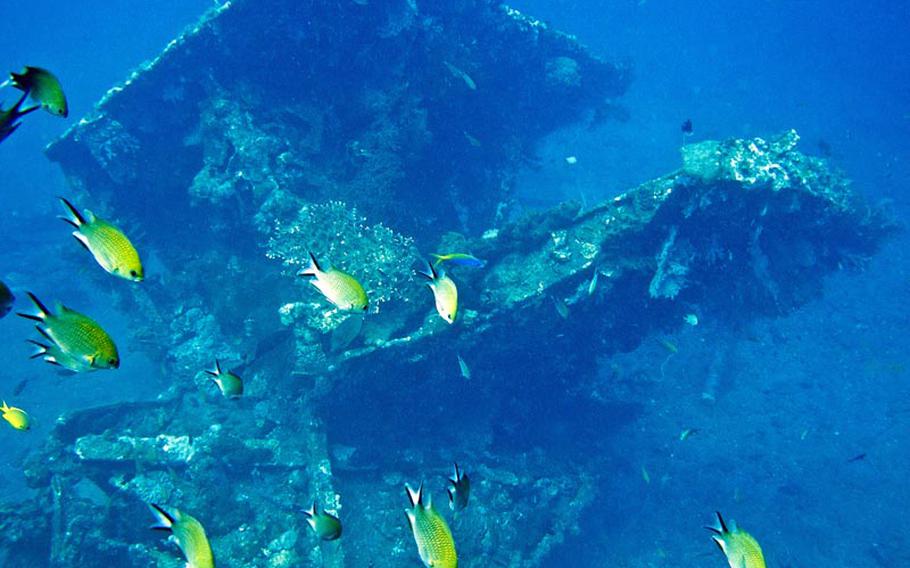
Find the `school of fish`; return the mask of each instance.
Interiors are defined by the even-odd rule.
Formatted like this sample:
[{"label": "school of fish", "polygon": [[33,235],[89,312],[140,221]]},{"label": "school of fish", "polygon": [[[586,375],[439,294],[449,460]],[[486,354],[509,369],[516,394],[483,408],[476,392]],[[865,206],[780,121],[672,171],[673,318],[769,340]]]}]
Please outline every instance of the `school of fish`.
[{"label": "school of fish", "polygon": [[[34,322],[39,338],[26,340],[38,348],[32,358],[39,358],[69,374],[119,369],[121,360],[116,344],[100,324],[86,315],[57,302],[51,311],[33,292],[25,292],[35,306],[35,313],[18,312],[19,316]],[[88,210],[80,211],[71,201],[61,197],[67,216],[61,218],[73,228],[72,235],[106,273],[136,283],[142,282],[146,276],[139,253],[127,235],[115,224],[98,217]],[[436,510],[422,483],[416,490],[405,484],[409,506],[405,511],[419,557],[425,566],[435,568],[457,568],[458,560],[454,536],[444,516]],[[58,117],[67,117],[70,110],[59,80],[48,70],[29,66],[20,73],[13,73],[0,87],[10,86],[23,92],[9,109],[0,108],[0,143],[16,131],[24,117],[39,109]],[[215,568],[215,557],[202,523],[195,517],[174,507],[147,503],[156,523],[152,528],[170,533],[185,558],[187,568]],[[321,264],[313,253],[309,253],[309,264],[299,272],[333,306],[341,312],[366,313],[370,307],[367,291],[355,276],[336,267]],[[424,278],[433,295],[436,313],[450,325],[457,321],[459,300],[458,287],[444,266],[483,268],[486,262],[468,253],[432,253],[433,261],[414,273]],[[708,527],[731,568],[765,568],[763,553],[756,539],[732,523],[727,524],[717,512],[718,526]],[[318,539],[332,541],[342,537],[342,522],[336,514],[320,508],[317,501],[301,512]],[[452,477],[446,478],[449,507],[453,513],[463,514],[468,507],[471,485],[468,475],[455,463]],[[213,369],[205,371],[224,398],[237,399],[244,395],[243,379],[234,372],[224,370],[216,357]],[[30,414],[3,401],[0,410],[3,419],[16,431],[28,431],[31,426]],[[362,318],[351,320],[333,341],[333,349],[342,349],[359,334]],[[7,285],[0,281],[0,319],[10,312],[17,298]],[[463,80],[470,89],[477,89],[473,79],[455,66],[444,62],[452,75]],[[569,318],[568,306],[560,299],[553,297],[554,307],[561,318]],[[460,354],[456,354],[461,376],[470,380],[471,371]],[[593,294],[598,283],[595,270],[587,293]],[[698,320],[692,314],[686,321],[695,326]],[[27,100],[34,102],[34,106],[22,108]]]}]

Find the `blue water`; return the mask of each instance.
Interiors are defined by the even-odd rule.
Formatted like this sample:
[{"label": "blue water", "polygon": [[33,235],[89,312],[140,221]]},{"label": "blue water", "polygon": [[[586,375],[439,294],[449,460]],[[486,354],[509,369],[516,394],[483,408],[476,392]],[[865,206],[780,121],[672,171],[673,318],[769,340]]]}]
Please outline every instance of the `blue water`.
[{"label": "blue water", "polygon": [[[554,437],[540,449],[555,472],[574,454],[561,446],[560,431],[601,438],[594,446],[604,455],[591,505],[579,512],[578,528],[543,561],[545,566],[724,566],[724,560],[702,528],[719,509],[758,538],[771,567],[910,567],[910,537],[901,520],[910,506],[910,386],[907,234],[898,234],[862,271],[842,271],[827,280],[824,296],[786,317],[759,321],[745,329],[728,329],[708,323],[667,336],[680,350],[671,354],[655,340],[603,362],[593,389],[608,389],[616,373],[640,409],[630,423],[625,417],[599,417],[591,424],[571,424],[592,413],[546,407],[516,408],[516,421],[534,413],[536,435]],[[567,127],[549,136],[539,148],[539,166],[521,173],[516,193],[534,207],[576,198],[592,203],[679,167],[680,123],[691,118],[696,140],[765,135],[795,127],[801,135],[803,152],[828,155],[870,202],[888,201],[903,221],[910,207],[905,189],[910,173],[910,8],[903,2],[755,0],[751,2],[647,0],[522,0],[512,5],[574,35],[596,54],[633,63],[635,80],[621,100],[629,119],[597,128]],[[0,276],[20,297],[19,311],[27,308],[22,291],[62,295],[105,324],[113,336],[129,337],[134,316],[111,308],[121,283],[80,277],[94,270],[69,236],[53,196],[70,194],[60,170],[46,159],[41,149],[82,117],[102,95],[213,4],[202,0],[67,3],[39,0],[0,17],[0,70],[31,64],[52,68],[66,87],[71,113],[68,121],[37,113],[0,146],[4,221],[0,222]],[[28,360],[30,325],[9,316],[0,321],[0,396],[28,380],[15,402],[35,417],[32,430],[25,435],[0,427],[0,503],[31,499],[21,475],[22,461],[48,438],[57,417],[67,412],[122,401],[154,399],[173,380],[138,349],[116,373],[97,373],[89,378],[57,376],[43,364]],[[332,434],[349,446],[365,439],[368,433],[355,431]],[[679,433],[692,427],[698,431],[681,443]],[[465,556],[466,566],[489,565]],[[566,156],[577,156],[575,167],[566,168]],[[408,566],[420,566],[415,552]]]}]

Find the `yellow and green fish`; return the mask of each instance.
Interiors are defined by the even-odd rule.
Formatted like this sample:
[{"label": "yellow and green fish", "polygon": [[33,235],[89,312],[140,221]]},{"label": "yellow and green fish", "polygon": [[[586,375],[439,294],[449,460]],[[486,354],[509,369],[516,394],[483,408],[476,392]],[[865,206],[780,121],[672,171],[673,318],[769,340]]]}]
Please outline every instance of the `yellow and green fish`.
[{"label": "yellow and green fish", "polygon": [[222,371],[217,357],[215,360],[215,369],[204,371],[211,377],[213,382],[217,385],[223,396],[227,398],[238,398],[242,396],[244,391],[244,387],[242,379],[234,373],[229,371],[227,372]]},{"label": "yellow and green fish", "polygon": [[30,291],[28,295],[38,309],[38,315],[19,313],[19,316],[38,322],[36,329],[48,342],[30,341],[40,349],[32,358],[42,357],[49,363],[60,366],[77,373],[104,369],[119,369],[120,359],[116,345],[104,329],[96,321],[59,303],[57,312],[53,313]]},{"label": "yellow and green fish", "polygon": [[445,520],[435,509],[429,499],[424,505],[423,494],[423,484],[415,492],[410,486],[406,485],[406,489],[411,506],[406,513],[418,550],[419,555],[425,566],[435,568],[457,568],[458,562],[453,536]]},{"label": "yellow and green fish", "polygon": [[339,539],[342,533],[342,526],[338,517],[324,510],[320,511],[314,501],[310,509],[303,511],[307,516],[307,521],[317,536],[323,540],[329,541]]},{"label": "yellow and green fish", "polygon": [[457,315],[458,305],[458,293],[457,288],[453,280],[447,275],[443,269],[438,270],[432,265],[428,263],[426,272],[417,270],[418,274],[428,279],[427,285],[433,292],[437,311],[440,316],[450,324],[454,323]]},{"label": "yellow and green fish", "polygon": [[193,517],[174,508],[167,508],[151,503],[149,507],[157,522],[152,528],[158,530],[169,531],[174,537],[179,547],[187,560],[186,568],[214,568],[215,564],[213,554],[204,529],[201,523]]},{"label": "yellow and green fish", "polygon": [[22,431],[30,430],[30,419],[28,414],[22,409],[8,406],[6,402],[2,400],[2,406],[0,406],[0,413],[2,413],[2,418],[8,422],[14,429]]},{"label": "yellow and green fish", "polygon": [[21,73],[11,73],[9,83],[13,86],[25,92],[39,106],[34,108],[42,108],[51,114],[66,118],[68,114],[68,107],[67,100],[59,81],[50,71],[39,67],[26,66]]},{"label": "yellow and green fish", "polygon": [[73,217],[60,217],[66,222],[76,229],[72,234],[93,256],[100,266],[109,273],[139,283],[144,277],[144,271],[138,252],[130,241],[120,229],[108,222],[97,217],[87,210],[83,216],[67,199],[61,197],[60,199]]},{"label": "yellow and green fish", "polygon": [[320,291],[324,297],[341,310],[350,311],[367,311],[369,306],[367,295],[363,287],[357,279],[350,275],[334,268],[323,270],[312,253],[309,253],[310,262],[308,266],[298,273],[299,276],[310,278],[310,283]]},{"label": "yellow and green fish", "polygon": [[765,562],[761,548],[756,539],[746,532],[738,528],[732,520],[728,526],[719,512],[716,512],[718,526],[709,526],[705,528],[713,533],[712,539],[726,556],[730,568],[766,568]]}]

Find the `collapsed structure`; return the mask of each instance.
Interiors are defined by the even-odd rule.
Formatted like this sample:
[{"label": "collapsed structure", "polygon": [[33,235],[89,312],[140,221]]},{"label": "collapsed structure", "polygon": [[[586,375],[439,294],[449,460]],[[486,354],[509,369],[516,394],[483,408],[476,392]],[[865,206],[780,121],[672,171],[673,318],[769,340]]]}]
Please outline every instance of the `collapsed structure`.
[{"label": "collapsed structure", "polygon": [[[572,532],[595,493],[597,460],[577,446],[609,442],[605,433],[633,416],[625,401],[595,400],[582,388],[597,372],[597,358],[632,349],[653,333],[679,327],[689,313],[728,323],[789,312],[819,294],[824,275],[870,257],[893,227],[886,217],[865,205],[826,162],[797,152],[795,131],[769,139],[708,141],[684,147],[682,168],[586,210],[573,203],[518,219],[512,210],[512,180],[543,135],[564,124],[607,117],[629,82],[629,69],[594,58],[570,37],[493,2],[267,2],[235,1],[213,12],[101,101],[93,112],[47,150],[93,209],[142,227],[149,237],[143,246],[156,259],[146,281],[122,296],[123,308],[143,316],[135,338],[165,365],[175,384],[160,400],[78,412],[61,420],[50,443],[28,464],[26,475],[38,494],[34,509],[5,512],[4,544],[34,554],[34,566],[168,565],[175,554],[134,521],[149,501],[174,504],[204,521],[221,566],[400,566],[415,554],[401,518],[403,483],[423,480],[439,504],[452,458],[469,464],[475,483],[472,505],[452,520],[463,566],[537,566]],[[368,290],[372,307],[354,334],[340,338],[350,316],[333,309],[296,274],[309,251],[358,276]],[[470,252],[488,261],[484,269],[452,268],[462,298],[460,319],[452,327],[434,314],[431,299],[412,272],[430,250]],[[199,374],[217,354],[247,379],[246,397],[236,403],[212,398]],[[346,536],[336,543],[316,544],[298,509],[313,498],[327,508],[339,510]],[[569,408],[579,420],[558,429],[540,418]],[[457,360],[471,366],[467,382]]]}]

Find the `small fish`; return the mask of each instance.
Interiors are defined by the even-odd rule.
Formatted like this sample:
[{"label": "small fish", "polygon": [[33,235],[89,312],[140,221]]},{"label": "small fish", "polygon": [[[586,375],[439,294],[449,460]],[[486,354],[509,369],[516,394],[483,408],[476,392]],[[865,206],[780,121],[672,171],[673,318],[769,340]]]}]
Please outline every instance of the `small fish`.
[{"label": "small fish", "polygon": [[229,371],[227,372],[222,371],[218,359],[215,358],[215,370],[206,370],[205,372],[212,377],[212,381],[216,384],[224,397],[229,398],[240,398],[243,394],[244,388],[242,379],[234,373]]},{"label": "small fish", "polygon": [[423,484],[415,492],[410,486],[406,485],[406,489],[411,507],[405,510],[418,550],[418,554],[426,567],[437,568],[457,568],[458,562],[454,540],[451,532],[445,520],[435,509],[429,499],[424,504],[423,497]]},{"label": "small fish", "polygon": [[24,378],[18,382],[12,390],[12,394],[15,396],[19,396],[25,389],[29,382],[29,378]]},{"label": "small fish", "polygon": [[726,556],[730,568],[766,568],[765,562],[761,548],[755,538],[748,533],[738,528],[732,520],[730,523],[729,528],[719,512],[716,512],[718,526],[706,526],[705,528],[713,533],[712,539]]},{"label": "small fish", "polygon": [[329,541],[338,539],[342,534],[342,525],[338,517],[325,511],[319,511],[316,503],[314,502],[310,509],[303,511],[307,516],[307,521],[317,536],[322,540]]},{"label": "small fish", "polygon": [[68,114],[68,107],[66,98],[58,79],[48,70],[38,67],[26,66],[21,73],[11,73],[9,82],[16,88],[23,91],[42,108],[51,114],[65,118]]},{"label": "small fish", "polygon": [[57,305],[57,313],[52,313],[33,293],[26,293],[39,310],[37,315],[18,313],[19,316],[38,322],[35,329],[49,342],[29,341],[40,349],[31,358],[43,357],[46,362],[63,367],[74,372],[84,372],[102,369],[119,369],[120,359],[116,345],[104,329],[92,319],[61,304]]},{"label": "small fish", "polygon": [[672,354],[678,353],[679,350],[677,345],[668,339],[664,338],[660,338],[659,341],[662,346],[669,352]]},{"label": "small fish", "polygon": [[481,148],[482,144],[480,140],[470,134],[466,131],[463,131],[463,134],[468,142],[471,146],[477,148]]},{"label": "small fish", "polygon": [[11,108],[4,109],[0,105],[0,143],[11,135],[20,125],[19,119],[41,107],[34,106],[24,110],[20,109],[22,104],[29,94],[26,91]]},{"label": "small fish", "polygon": [[84,216],[65,198],[59,197],[72,216],[60,218],[76,229],[72,234],[93,256],[98,264],[107,272],[113,275],[136,282],[142,281],[144,277],[144,270],[138,253],[130,241],[120,229],[106,221],[94,216],[91,211],[86,210]]},{"label": "small fish", "polygon": [[15,297],[7,286],[7,285],[0,281],[0,320],[10,312],[15,301]]},{"label": "small fish", "polygon": [[446,61],[443,62],[454,77],[462,79],[469,89],[473,91],[477,89],[477,86],[474,80],[465,72]]},{"label": "small fish", "polygon": [[478,258],[470,254],[464,253],[456,253],[436,254],[434,253],[430,255],[436,260],[432,263],[434,267],[442,263],[452,264],[458,266],[462,266],[474,268],[481,268],[486,265],[486,261]]},{"label": "small fish", "polygon": [[801,441],[804,441],[807,437],[809,433],[809,431],[808,429],[804,429],[801,433],[800,438]]},{"label": "small fish", "polygon": [[852,457],[847,460],[847,463],[852,463],[864,460],[867,456],[867,454],[865,453],[861,453]]},{"label": "small fish", "polygon": [[459,367],[461,375],[467,380],[471,380],[471,371],[469,367],[460,354],[456,354]]},{"label": "small fish", "polygon": [[362,329],[364,321],[364,317],[356,314],[352,314],[345,319],[332,330],[331,339],[331,352],[338,352],[349,346],[359,335]]},{"label": "small fish", "polygon": [[565,162],[569,165],[573,165],[577,164],[578,160],[576,156],[572,155],[573,156],[569,156],[565,157]]},{"label": "small fish", "polygon": [[178,546],[183,553],[187,561],[186,568],[214,568],[215,564],[213,554],[204,529],[201,523],[193,517],[174,508],[167,508],[151,503],[149,507],[157,522],[152,528],[158,530],[169,531],[175,539]]},{"label": "small fish", "polygon": [[415,271],[420,275],[425,277],[430,281],[426,284],[433,291],[437,311],[440,316],[450,324],[454,323],[457,315],[458,303],[458,295],[457,288],[453,280],[447,275],[443,269],[438,270],[432,265],[427,262],[427,272]]},{"label": "small fish", "polygon": [[558,315],[563,319],[568,319],[570,314],[569,309],[566,303],[561,299],[551,296],[552,301],[555,309]]},{"label": "small fish", "polygon": [[684,322],[691,326],[697,326],[699,322],[697,315],[693,313],[691,313],[684,316]]},{"label": "small fish", "polygon": [[8,406],[6,402],[2,400],[2,406],[0,406],[0,413],[2,413],[2,418],[8,422],[14,429],[22,431],[29,430],[30,426],[30,418],[26,412],[19,408]]},{"label": "small fish", "polygon": [[596,290],[598,283],[598,279],[599,271],[595,269],[595,270],[587,288],[587,292],[589,296],[593,295]]},{"label": "small fish", "polygon": [[681,125],[681,130],[684,135],[689,135],[693,133],[693,124],[691,120],[687,118]]},{"label": "small fish", "polygon": [[459,469],[457,462],[454,465],[454,471],[453,476],[447,479],[451,485],[448,489],[449,506],[452,511],[460,511],[465,509],[468,504],[470,492],[470,479],[463,471]]},{"label": "small fish", "polygon": [[341,310],[350,311],[367,311],[369,306],[367,295],[363,287],[357,279],[350,275],[334,268],[323,270],[312,253],[309,253],[310,263],[306,268],[299,272],[298,276],[310,278],[310,283],[322,293],[324,297]]},{"label": "small fish", "polygon": [[682,431],[679,438],[680,441],[684,441],[694,434],[698,433],[698,429],[688,428]]},{"label": "small fish", "polygon": [[649,472],[645,467],[644,464],[641,468],[641,472],[642,478],[646,484],[650,484],[651,480],[651,478]]}]

